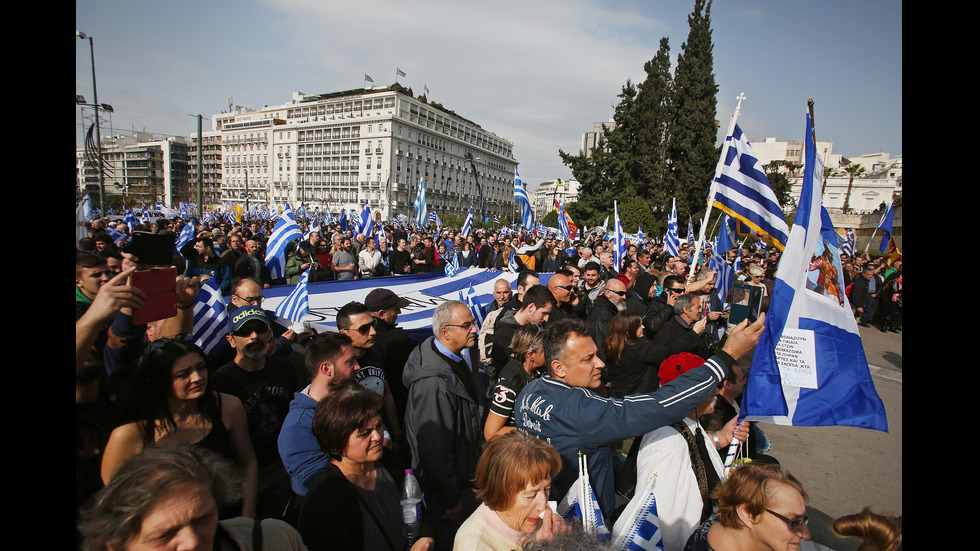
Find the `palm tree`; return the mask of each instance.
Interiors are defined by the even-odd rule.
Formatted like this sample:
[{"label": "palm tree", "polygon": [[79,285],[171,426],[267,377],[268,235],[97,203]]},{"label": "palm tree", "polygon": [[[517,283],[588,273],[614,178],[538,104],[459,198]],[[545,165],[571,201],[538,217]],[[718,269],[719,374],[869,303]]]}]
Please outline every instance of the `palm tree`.
[{"label": "palm tree", "polygon": [[850,210],[849,199],[851,192],[854,178],[863,174],[865,170],[863,166],[857,165],[845,159],[846,164],[845,171],[849,176],[849,181],[842,209],[845,214]]}]

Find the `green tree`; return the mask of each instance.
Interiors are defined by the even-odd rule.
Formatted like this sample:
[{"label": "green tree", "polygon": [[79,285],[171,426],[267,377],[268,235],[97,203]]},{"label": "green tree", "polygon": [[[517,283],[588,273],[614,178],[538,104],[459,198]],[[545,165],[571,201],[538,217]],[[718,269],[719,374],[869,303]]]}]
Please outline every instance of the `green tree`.
[{"label": "green tree", "polygon": [[[789,181],[787,174],[792,174],[800,168],[803,168],[801,164],[778,159],[762,166],[764,171],[780,205],[784,210],[795,205],[794,201],[791,194],[792,185]],[[784,173],[781,168],[787,169],[787,173]]]},{"label": "green tree", "polygon": [[646,80],[640,84],[636,100],[637,139],[638,167],[640,171],[636,185],[638,196],[643,198],[651,205],[656,204],[665,205],[669,199],[665,182],[670,134],[670,120],[672,100],[673,84],[670,68],[670,51],[668,38],[661,38],[659,50],[654,58],[643,65],[647,75]]},{"label": "green tree", "polygon": [[558,220],[557,211],[551,210],[544,217],[541,221],[544,226],[551,227],[558,227]]},{"label": "green tree", "polygon": [[688,18],[690,29],[687,42],[681,45],[683,52],[679,55],[673,81],[674,91],[672,104],[673,114],[670,127],[669,154],[669,180],[668,191],[678,198],[678,219],[703,216],[708,191],[719,156],[719,150],[715,145],[717,134],[716,111],[716,97],[718,89],[713,72],[713,49],[710,24],[711,0],[696,0],[694,9]]},{"label": "green tree", "polygon": [[843,213],[848,213],[851,209],[849,203],[850,193],[851,195],[853,181],[855,177],[863,174],[865,170],[864,166],[857,165],[848,160],[845,159],[846,163],[845,171],[849,176],[848,186],[846,191],[845,198],[842,209]]}]

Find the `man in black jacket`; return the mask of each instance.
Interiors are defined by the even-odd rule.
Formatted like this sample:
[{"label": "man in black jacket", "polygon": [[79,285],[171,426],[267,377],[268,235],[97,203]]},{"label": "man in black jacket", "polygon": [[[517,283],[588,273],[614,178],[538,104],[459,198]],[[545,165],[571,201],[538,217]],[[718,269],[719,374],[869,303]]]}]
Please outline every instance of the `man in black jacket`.
[{"label": "man in black jacket", "polygon": [[604,359],[602,351],[602,343],[607,335],[609,324],[618,312],[625,309],[625,302],[627,294],[625,284],[617,279],[611,279],[606,282],[605,288],[595,301],[587,316],[586,320],[590,327],[590,332],[598,350],[599,355]]}]

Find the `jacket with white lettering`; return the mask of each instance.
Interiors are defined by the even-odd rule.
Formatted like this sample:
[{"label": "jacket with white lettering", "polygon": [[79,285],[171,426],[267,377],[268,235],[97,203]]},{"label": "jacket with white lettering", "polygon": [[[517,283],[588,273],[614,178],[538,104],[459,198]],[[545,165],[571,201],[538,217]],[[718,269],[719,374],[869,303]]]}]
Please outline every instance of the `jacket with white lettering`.
[{"label": "jacket with white lettering", "polygon": [[688,371],[653,393],[628,396],[622,399],[604,398],[587,388],[573,387],[548,375],[529,383],[520,393],[515,404],[515,422],[518,429],[547,441],[559,451],[562,459],[562,469],[552,482],[552,499],[561,500],[577,478],[578,452],[587,456],[589,478],[604,516],[608,519],[614,510],[615,492],[612,443],[643,434],[678,421],[704,400],[716,392],[716,386],[735,362],[727,353],[719,352],[700,367]]}]

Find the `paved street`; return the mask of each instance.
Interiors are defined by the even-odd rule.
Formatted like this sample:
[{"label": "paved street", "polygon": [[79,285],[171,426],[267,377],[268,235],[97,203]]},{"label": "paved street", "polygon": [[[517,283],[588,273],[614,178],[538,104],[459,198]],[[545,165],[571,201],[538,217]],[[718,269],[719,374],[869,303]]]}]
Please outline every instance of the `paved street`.
[{"label": "paved street", "polygon": [[857,512],[869,505],[874,512],[890,515],[902,515],[902,333],[883,333],[874,326],[860,329],[869,365],[880,397],[885,405],[889,428],[889,433],[845,427],[789,427],[764,424],[763,429],[774,444],[770,454],[799,479],[809,494],[808,513],[814,540],[837,551],[854,551],[858,542],[838,539],[829,533],[828,526],[836,517]]}]

